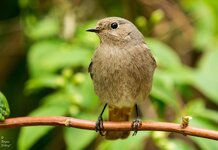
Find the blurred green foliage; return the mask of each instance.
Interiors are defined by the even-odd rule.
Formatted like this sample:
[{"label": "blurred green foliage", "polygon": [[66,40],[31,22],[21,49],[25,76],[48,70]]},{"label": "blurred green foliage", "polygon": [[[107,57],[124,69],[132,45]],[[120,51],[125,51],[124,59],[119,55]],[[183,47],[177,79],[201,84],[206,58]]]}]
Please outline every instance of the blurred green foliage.
[{"label": "blurred green foliage", "polygon": [[[27,115],[32,116],[70,116],[83,119],[92,120],[96,120],[102,108],[100,102],[95,94],[87,69],[94,51],[99,43],[98,37],[85,31],[87,29],[95,26],[97,19],[109,16],[121,16],[130,19],[139,28],[146,38],[145,40],[154,56],[157,62],[158,66],[155,72],[152,91],[150,97],[156,118],[148,114],[144,117],[144,121],[151,119],[158,121],[166,121],[180,123],[183,115],[188,115],[193,117],[190,123],[191,126],[204,128],[218,130],[218,77],[218,46],[217,42],[218,38],[218,30],[217,26],[218,22],[218,2],[211,0],[192,1],[188,0],[174,1],[180,7],[179,12],[185,14],[187,20],[191,22],[191,27],[193,30],[193,37],[185,37],[186,39],[191,38],[188,54],[192,55],[190,63],[185,63],[187,60],[186,55],[182,56],[183,52],[179,52],[180,45],[186,45],[187,40],[178,38],[180,42],[174,40],[177,33],[176,30],[182,30],[181,25],[174,30],[171,30],[173,21],[166,19],[171,16],[165,10],[160,7],[150,11],[152,7],[136,1],[133,5],[131,1],[102,1],[98,0],[90,2],[86,1],[81,2],[73,1],[55,1],[51,0],[44,2],[37,0],[30,1],[24,0],[19,0],[19,5],[21,12],[20,16],[22,21],[22,31],[26,37],[28,74],[29,75],[23,90],[25,95],[33,99],[37,99],[38,106]],[[218,149],[218,145],[216,141],[194,137],[181,137],[180,135],[162,132],[152,132],[150,131],[140,132],[134,137],[130,137],[125,140],[109,141],[105,140],[93,131],[83,130],[71,128],[63,128],[58,132],[54,127],[40,126],[38,127],[25,127],[20,130],[17,142],[17,148],[20,150],[35,149],[67,149],[72,150],[89,149],[104,150],[127,149],[125,150],[135,149],[139,150],[146,149],[154,150],[158,149],[165,150],[211,150]],[[167,36],[173,36],[170,38],[163,38],[154,32],[163,33]],[[60,137],[63,141],[54,142],[56,137]],[[180,31],[179,37],[183,37],[184,33]],[[107,119],[107,111],[103,116]],[[165,0],[159,1],[162,4]],[[169,5],[169,8],[174,7]]]}]

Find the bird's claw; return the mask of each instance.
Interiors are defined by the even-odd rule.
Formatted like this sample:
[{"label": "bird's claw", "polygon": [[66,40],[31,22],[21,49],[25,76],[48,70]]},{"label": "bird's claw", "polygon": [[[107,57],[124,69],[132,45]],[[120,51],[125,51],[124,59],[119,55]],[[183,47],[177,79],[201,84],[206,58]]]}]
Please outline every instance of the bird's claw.
[{"label": "bird's claw", "polygon": [[133,132],[132,136],[135,136],[137,134],[138,130],[138,128],[142,125],[142,121],[138,118],[132,121],[132,128],[134,132]]},{"label": "bird's claw", "polygon": [[103,131],[103,118],[100,116],[99,116],[97,121],[96,122],[96,129],[95,129],[97,133],[98,131],[101,136],[105,136],[104,132]]}]

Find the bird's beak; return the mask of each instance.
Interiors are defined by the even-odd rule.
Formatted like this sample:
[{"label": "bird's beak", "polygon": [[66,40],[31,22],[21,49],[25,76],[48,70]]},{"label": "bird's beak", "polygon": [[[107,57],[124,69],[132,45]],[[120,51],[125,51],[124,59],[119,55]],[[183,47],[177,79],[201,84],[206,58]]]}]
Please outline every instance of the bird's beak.
[{"label": "bird's beak", "polygon": [[93,29],[89,29],[85,31],[98,33],[100,32],[100,29],[99,28],[95,28]]}]

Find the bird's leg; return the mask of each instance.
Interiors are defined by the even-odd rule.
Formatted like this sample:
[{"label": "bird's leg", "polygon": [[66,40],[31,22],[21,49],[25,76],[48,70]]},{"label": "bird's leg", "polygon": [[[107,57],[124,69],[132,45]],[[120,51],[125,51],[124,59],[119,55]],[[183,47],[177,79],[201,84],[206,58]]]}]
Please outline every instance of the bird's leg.
[{"label": "bird's leg", "polygon": [[132,121],[132,128],[134,131],[135,132],[131,135],[134,136],[137,134],[139,126],[142,124],[141,120],[139,118],[138,108],[137,104],[135,104],[136,118],[136,119]]},{"label": "bird's leg", "polygon": [[99,134],[102,136],[104,136],[103,129],[103,120],[102,116],[106,107],[107,107],[107,103],[106,103],[100,115],[99,116],[97,121],[96,122],[96,132],[100,131],[99,132]]}]

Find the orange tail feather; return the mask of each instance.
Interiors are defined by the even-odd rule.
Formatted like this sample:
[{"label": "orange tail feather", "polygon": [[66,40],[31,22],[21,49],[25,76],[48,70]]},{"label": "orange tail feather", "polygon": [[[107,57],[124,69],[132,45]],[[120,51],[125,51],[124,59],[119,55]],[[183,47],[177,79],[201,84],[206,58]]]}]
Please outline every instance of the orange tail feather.
[{"label": "orange tail feather", "polygon": [[[129,121],[129,120],[131,113],[131,109],[129,108],[118,108],[110,107],[109,105],[109,121],[116,122],[118,122]],[[119,138],[124,139],[128,137],[130,133],[130,131],[107,131],[106,134],[106,139],[114,140],[119,139]]]}]

